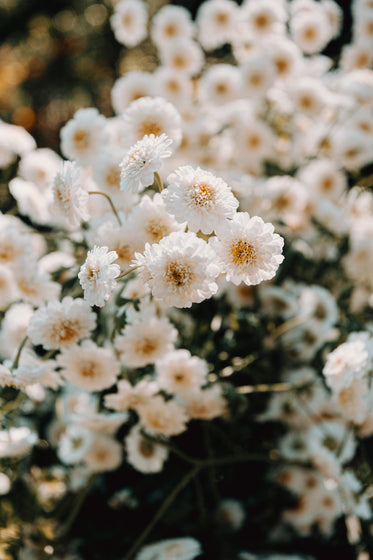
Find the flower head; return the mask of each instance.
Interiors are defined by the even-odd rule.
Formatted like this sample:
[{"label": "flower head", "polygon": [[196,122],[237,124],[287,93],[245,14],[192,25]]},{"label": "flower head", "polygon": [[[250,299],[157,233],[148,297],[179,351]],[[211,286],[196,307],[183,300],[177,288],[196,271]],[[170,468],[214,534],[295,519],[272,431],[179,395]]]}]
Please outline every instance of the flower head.
[{"label": "flower head", "polygon": [[96,325],[96,316],[90,309],[88,305],[83,299],[79,298],[74,299],[68,296],[61,301],[53,300],[38,309],[31,318],[28,327],[27,334],[35,345],[42,345],[46,350],[53,349],[59,349],[75,343],[89,335]]},{"label": "flower head", "polygon": [[232,218],[238,206],[238,202],[225,182],[211,173],[200,168],[195,169],[190,166],[184,166],[179,168],[167,178],[168,186],[162,193],[167,211],[174,215],[179,222],[187,221],[189,230],[198,232],[200,230],[206,234],[210,234],[225,218]]},{"label": "flower head", "polygon": [[108,251],[108,247],[99,247],[95,246],[93,250],[89,251],[85,262],[81,267],[78,277],[81,285],[84,290],[84,297],[91,306],[95,305],[102,308],[110,297],[111,293],[116,286],[115,278],[120,274],[120,267],[116,264],[111,264],[119,257],[115,251]]},{"label": "flower head", "polygon": [[154,181],[154,173],[160,169],[161,165],[161,160],[171,156],[172,152],[168,149],[172,141],[165,133],[158,136],[151,134],[146,135],[133,146],[120,164],[121,170],[121,175],[120,186],[121,190],[133,190],[131,191],[141,190],[145,187],[150,186]]},{"label": "flower head", "polygon": [[231,221],[227,221],[218,231],[218,237],[210,238],[210,243],[218,257],[218,263],[222,271],[226,272],[227,279],[237,285],[242,282],[251,286],[270,279],[275,275],[279,265],[283,260],[282,251],[284,240],[278,234],[274,233],[274,226],[270,223],[264,223],[260,217],[255,216],[251,218],[247,213],[237,213]]},{"label": "flower head", "polygon": [[73,226],[79,226],[82,220],[86,222],[89,218],[88,207],[88,192],[82,189],[79,182],[80,169],[74,162],[67,161],[63,162],[59,171],[55,177],[52,189],[53,191],[55,207],[63,214],[68,223]]},{"label": "flower head", "polygon": [[214,263],[216,256],[206,242],[199,238],[192,232],[172,232],[169,236],[165,237],[157,244],[150,245],[146,243],[144,254],[136,253],[135,264],[141,266],[141,275],[151,289],[154,297],[163,300],[166,304],[181,308],[186,307],[191,307],[192,303],[199,303],[215,294],[218,289],[215,279],[220,273],[219,267]]}]

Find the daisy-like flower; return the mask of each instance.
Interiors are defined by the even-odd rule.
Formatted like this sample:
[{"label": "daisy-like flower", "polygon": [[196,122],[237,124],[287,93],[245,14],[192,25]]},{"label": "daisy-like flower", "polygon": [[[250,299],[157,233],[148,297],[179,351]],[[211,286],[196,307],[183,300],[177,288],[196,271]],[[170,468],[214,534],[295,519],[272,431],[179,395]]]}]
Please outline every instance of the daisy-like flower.
[{"label": "daisy-like flower", "polygon": [[141,427],[138,423],[130,431],[125,440],[125,446],[127,454],[127,460],[129,464],[137,470],[145,474],[159,472],[163,469],[163,465],[169,454],[168,449],[163,445],[155,443],[144,437],[141,433]]},{"label": "daisy-like flower", "polygon": [[151,135],[146,135],[133,146],[120,164],[121,174],[120,186],[121,190],[132,191],[142,190],[154,182],[154,173],[161,169],[162,159],[172,156],[172,151],[168,148],[172,144],[172,140],[168,138],[166,134],[162,134],[159,136]]},{"label": "daisy-like flower", "polygon": [[79,298],[74,299],[67,295],[61,302],[55,300],[50,302],[36,311],[31,318],[28,326],[27,333],[34,345],[42,345],[46,350],[57,349],[76,343],[83,338],[88,337],[96,325],[96,316],[91,310],[89,306],[83,299]]},{"label": "daisy-like flower", "polygon": [[238,26],[240,15],[239,6],[231,0],[209,0],[200,5],[197,12],[196,21],[198,28],[198,39],[200,43],[205,50],[212,50],[232,41],[238,30]]},{"label": "daisy-like flower", "polygon": [[216,384],[204,389],[197,388],[189,392],[183,394],[183,403],[186,409],[188,416],[193,419],[198,419],[209,420],[226,415],[227,411],[227,404],[222,392],[222,387]]},{"label": "daisy-like flower", "polygon": [[284,242],[283,238],[274,232],[274,226],[270,223],[264,223],[260,217],[256,216],[250,218],[248,214],[240,212],[236,214],[232,220],[227,222],[218,230],[218,237],[210,238],[210,243],[218,257],[217,261],[221,271],[226,273],[227,279],[237,285],[242,282],[248,285],[254,285],[274,277],[279,265],[283,260],[282,250]]},{"label": "daisy-like flower", "polygon": [[207,362],[196,356],[192,356],[188,350],[184,349],[179,349],[167,354],[156,363],[157,379],[159,387],[172,394],[182,394],[188,391],[201,387],[206,381],[208,370]]},{"label": "daisy-like flower", "polygon": [[146,379],[143,379],[133,386],[126,380],[120,380],[118,383],[118,392],[105,395],[104,402],[106,407],[112,409],[119,411],[126,411],[130,409],[136,409],[141,404],[143,404],[149,400],[152,396],[158,392],[159,388],[157,383]]},{"label": "daisy-like flower", "polygon": [[161,136],[164,132],[173,142],[173,148],[178,147],[181,141],[182,135],[181,125],[182,121],[180,114],[171,103],[159,97],[154,98],[150,97],[144,97],[132,102],[128,108],[123,114],[122,121],[122,135],[125,145],[132,145],[147,135]]},{"label": "daisy-like flower", "polygon": [[103,134],[106,123],[105,117],[99,114],[96,108],[84,108],[77,111],[61,130],[61,149],[64,155],[69,159],[74,160],[83,165],[90,165],[94,160],[98,152],[102,147]]},{"label": "daisy-like flower", "polygon": [[138,406],[137,411],[140,418],[140,423],[147,433],[155,435],[171,436],[180,434],[186,430],[186,424],[188,417],[183,407],[173,400],[165,401],[162,396],[156,395],[145,403]]},{"label": "daisy-like flower", "polygon": [[367,373],[371,364],[371,360],[369,360],[369,354],[366,345],[363,340],[359,339],[350,340],[338,346],[335,350],[328,354],[323,371],[327,384],[331,387],[333,391],[337,393],[351,385],[355,379],[360,379]]},{"label": "daisy-like flower", "polygon": [[133,47],[140,43],[147,35],[148,7],[146,3],[140,0],[121,0],[115,7],[114,13],[110,19],[110,23],[117,41],[122,44],[128,47]]},{"label": "daisy-like flower", "polygon": [[116,264],[111,264],[119,257],[115,251],[108,251],[108,247],[99,247],[95,246],[93,250],[89,251],[85,262],[81,267],[78,277],[81,285],[84,291],[84,298],[91,306],[95,305],[102,308],[110,297],[111,293],[116,288],[116,283],[115,279],[120,273],[120,267]]},{"label": "daisy-like flower", "polygon": [[175,216],[176,220],[180,222],[187,221],[189,230],[197,232],[201,230],[204,234],[211,234],[224,219],[233,217],[239,204],[226,183],[211,173],[200,168],[195,169],[190,166],[183,166],[167,177],[168,187],[162,193],[167,211]]},{"label": "daisy-like flower", "polygon": [[180,538],[168,539],[153,543],[142,548],[134,560],[192,560],[201,554],[201,547],[199,542],[193,538],[189,537],[184,537]]},{"label": "daisy-like flower", "polygon": [[187,9],[181,6],[165,5],[160,9],[152,19],[151,36],[153,43],[160,49],[167,47],[167,46],[171,40],[181,37],[191,39],[194,33],[194,27],[190,13]]},{"label": "daisy-like flower", "polygon": [[116,358],[112,349],[98,347],[92,340],[84,340],[80,346],[76,345],[63,349],[57,359],[58,365],[62,367],[60,374],[72,384],[84,390],[91,391],[100,391],[110,387],[115,384],[117,377],[120,372],[120,365]]},{"label": "daisy-like flower", "polygon": [[215,294],[218,289],[215,279],[222,270],[215,264],[216,256],[214,252],[205,241],[197,237],[195,233],[172,232],[169,236],[165,237],[157,244],[150,245],[146,243],[144,254],[136,253],[134,263],[141,267],[140,272],[141,277],[147,282],[155,298],[162,300],[168,305],[178,307],[191,307],[192,303],[199,303]]},{"label": "daisy-like flower", "polygon": [[55,177],[52,187],[55,207],[61,212],[69,224],[75,227],[80,225],[81,222],[89,220],[88,205],[88,192],[82,189],[79,180],[80,170],[75,162],[66,161],[63,162],[59,171]]},{"label": "daisy-like flower", "polygon": [[105,434],[96,433],[94,439],[94,440],[84,458],[84,461],[90,470],[94,472],[101,472],[115,470],[120,466],[123,456],[122,449],[122,445],[112,437]]},{"label": "daisy-like flower", "polygon": [[158,243],[164,237],[175,231],[185,230],[185,223],[181,224],[175,220],[173,216],[167,212],[163,199],[159,192],[154,194],[153,199],[146,195],[143,196],[140,203],[133,210],[127,222],[129,229],[136,232],[137,239],[142,250],[146,242],[151,244]]},{"label": "daisy-like flower", "polygon": [[154,88],[153,73],[137,70],[131,70],[116,80],[111,91],[111,99],[114,110],[118,115],[124,112],[130,103],[142,97],[151,96],[154,94]]},{"label": "daisy-like flower", "polygon": [[177,337],[177,332],[167,318],[148,317],[141,321],[136,321],[132,324],[127,324],[121,335],[116,337],[115,342],[115,347],[120,353],[120,358],[123,364],[127,367],[143,367],[154,362],[173,349],[173,344]]}]

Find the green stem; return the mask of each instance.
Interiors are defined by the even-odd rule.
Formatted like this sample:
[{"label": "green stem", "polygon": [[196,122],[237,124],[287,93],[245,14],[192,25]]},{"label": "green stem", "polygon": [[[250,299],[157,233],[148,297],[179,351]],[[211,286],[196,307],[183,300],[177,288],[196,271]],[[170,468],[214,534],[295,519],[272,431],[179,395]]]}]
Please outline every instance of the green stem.
[{"label": "green stem", "polygon": [[155,526],[165,513],[172,503],[180,493],[196,475],[202,467],[196,466],[186,474],[172,491],[166,498],[161,505],[150,522],[135,541],[125,556],[123,560],[131,560],[137,551]]},{"label": "green stem", "polygon": [[17,354],[13,362],[11,369],[15,369],[18,367],[21,354],[24,347],[28,339],[28,336],[25,336],[25,337],[22,341],[18,349]]},{"label": "green stem", "polygon": [[119,225],[122,226],[122,223],[118,213],[109,195],[101,191],[88,191],[88,194],[93,195],[93,194],[100,195],[105,197],[109,203],[114,214],[117,220]]},{"label": "green stem", "polygon": [[123,278],[131,273],[135,270],[139,268],[141,266],[139,265],[138,265],[131,268],[126,271],[119,274],[115,279],[117,280]]},{"label": "green stem", "polygon": [[162,192],[163,190],[164,189],[162,180],[158,172],[155,172],[154,175],[154,185],[158,188],[159,192]]}]

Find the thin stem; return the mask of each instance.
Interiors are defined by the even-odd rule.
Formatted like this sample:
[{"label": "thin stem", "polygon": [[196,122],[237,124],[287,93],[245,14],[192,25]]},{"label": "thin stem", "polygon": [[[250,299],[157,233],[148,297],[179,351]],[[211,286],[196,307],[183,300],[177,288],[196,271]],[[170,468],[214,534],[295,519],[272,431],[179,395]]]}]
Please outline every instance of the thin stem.
[{"label": "thin stem", "polygon": [[[206,459],[193,457],[187,455],[179,449],[167,441],[155,438],[143,432],[142,433],[144,437],[154,443],[164,446],[181,459],[186,462],[200,468],[204,468],[214,466],[225,465],[243,462],[270,462],[276,460],[274,458],[259,454],[251,453],[245,453],[223,457],[215,457]],[[285,463],[289,465],[289,462]]]},{"label": "thin stem", "polygon": [[244,394],[256,393],[269,392],[275,392],[298,391],[308,388],[311,384],[309,382],[301,384],[293,384],[286,382],[277,382],[279,383],[267,384],[248,385],[242,386],[237,388],[237,392]]},{"label": "thin stem", "polygon": [[137,551],[158,522],[163,516],[172,503],[180,493],[196,475],[202,467],[196,466],[186,474],[163,502],[152,519],[135,541],[125,556],[123,560],[131,560]]},{"label": "thin stem", "polygon": [[88,191],[88,194],[92,195],[93,194],[104,196],[108,201],[115,216],[117,220],[119,225],[121,226],[122,224],[121,220],[117,211],[109,195],[101,191]]},{"label": "thin stem", "polygon": [[56,533],[56,537],[58,540],[66,536],[74,522],[80,511],[86,498],[90,491],[96,478],[93,474],[88,481],[86,486],[81,490],[67,517],[63,523],[59,527]]},{"label": "thin stem", "polygon": [[158,172],[155,172],[154,175],[154,185],[158,188],[159,192],[162,192],[163,188],[164,189],[162,180]]},{"label": "thin stem", "polygon": [[274,330],[269,337],[271,341],[275,340],[286,332],[306,322],[307,322],[308,318],[304,316],[300,315],[290,319],[286,321],[280,325],[276,328]]},{"label": "thin stem", "polygon": [[119,274],[115,279],[117,280],[123,278],[131,273],[135,270],[139,268],[141,266],[139,265],[138,265],[131,268],[126,271]]},{"label": "thin stem", "polygon": [[11,369],[15,369],[18,367],[21,354],[24,347],[28,339],[28,336],[25,336],[25,337],[22,341],[18,349],[17,354],[13,362]]},{"label": "thin stem", "polygon": [[15,399],[6,403],[0,410],[0,415],[4,416],[14,410],[19,409],[26,397],[25,393],[20,391]]}]

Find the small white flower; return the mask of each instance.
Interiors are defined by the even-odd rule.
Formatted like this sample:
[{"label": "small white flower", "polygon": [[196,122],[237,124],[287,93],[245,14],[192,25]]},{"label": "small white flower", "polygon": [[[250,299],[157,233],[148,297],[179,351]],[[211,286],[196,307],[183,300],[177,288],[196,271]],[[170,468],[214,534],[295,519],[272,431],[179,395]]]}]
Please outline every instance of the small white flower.
[{"label": "small white flower", "polygon": [[181,116],[174,106],[163,98],[142,97],[132,102],[123,114],[121,131],[124,145],[131,146],[146,135],[161,136],[164,132],[173,142],[174,149],[179,146],[182,136],[182,129],[181,131],[182,120]]},{"label": "small white flower", "polygon": [[39,308],[33,315],[30,320],[28,327],[27,334],[35,345],[42,345],[46,350],[55,349],[59,349],[76,343],[89,335],[96,325],[96,317],[87,304],[83,299],[79,298],[74,299],[67,295],[61,302],[55,300],[51,301],[46,305]]},{"label": "small white flower", "polygon": [[93,472],[101,472],[115,470],[119,467],[122,461],[122,445],[112,437],[105,434],[96,433],[98,434],[94,434],[94,440],[84,458],[84,461],[88,467]]},{"label": "small white flower", "polygon": [[128,47],[134,47],[147,37],[148,7],[146,3],[140,0],[121,0],[115,7],[114,13],[110,19],[110,23],[117,41],[122,44]]},{"label": "small white flower", "polygon": [[176,220],[180,222],[187,221],[189,230],[197,232],[201,230],[204,234],[210,234],[224,219],[233,217],[238,206],[238,202],[225,182],[211,173],[200,168],[195,169],[190,166],[184,166],[179,168],[167,178],[168,186],[162,193],[167,211],[175,216]]},{"label": "small white flower", "polygon": [[105,117],[99,114],[98,110],[94,108],[85,108],[77,110],[73,118],[69,120],[61,130],[61,148],[62,152],[68,159],[75,160],[80,164],[85,165],[90,165],[95,159],[99,151],[102,147],[104,132],[106,121]]},{"label": "small white flower", "polygon": [[162,300],[168,305],[179,307],[191,307],[192,303],[199,303],[215,294],[218,289],[215,279],[220,273],[219,267],[215,265],[216,256],[206,242],[199,238],[192,232],[185,233],[181,232],[174,232],[165,237],[157,244],[150,245],[146,243],[144,254],[136,253],[134,264],[141,266],[141,276],[151,289],[154,297]]},{"label": "small white flower", "polygon": [[367,372],[370,364],[369,355],[364,341],[360,339],[350,340],[338,346],[333,352],[329,353],[323,371],[327,384],[331,387],[334,392],[338,392],[345,388],[349,387],[355,379],[361,379]]},{"label": "small white flower", "polygon": [[157,381],[160,388],[165,390],[171,394],[182,394],[188,391],[201,387],[206,382],[208,371],[208,367],[206,361],[196,356],[192,356],[188,350],[184,349],[179,349],[166,354],[156,363]]},{"label": "small white flower", "polygon": [[222,271],[226,273],[227,279],[237,285],[242,282],[248,285],[254,285],[274,277],[279,265],[283,261],[282,250],[284,241],[282,237],[275,233],[272,223],[264,223],[260,217],[256,216],[250,218],[248,214],[239,212],[231,221],[227,221],[218,231],[218,237],[210,238],[210,243],[218,257],[217,261]]},{"label": "small white flower", "polygon": [[121,362],[127,367],[143,367],[158,360],[166,353],[173,349],[173,344],[177,337],[177,332],[167,318],[148,317],[143,320],[138,320],[131,324],[127,324],[120,335],[115,338],[115,347],[119,351]]},{"label": "small white flower", "polygon": [[98,347],[92,340],[84,340],[80,346],[76,345],[63,349],[57,359],[58,365],[62,367],[60,374],[72,384],[84,390],[91,391],[100,391],[110,387],[115,384],[117,377],[120,372],[120,364],[115,358],[115,354],[111,348],[106,348]]},{"label": "small white flower", "polygon": [[146,135],[133,146],[120,164],[121,170],[121,177],[120,186],[121,190],[132,191],[143,190],[143,188],[151,185],[154,181],[154,173],[160,169],[162,163],[161,160],[171,156],[172,152],[168,147],[172,144],[172,140],[168,138],[166,134],[162,134],[159,136],[151,135]]},{"label": "small white flower", "polygon": [[163,465],[169,454],[168,449],[163,445],[155,443],[144,437],[141,433],[141,427],[138,423],[130,431],[125,440],[125,446],[127,454],[127,460],[129,464],[137,470],[145,474],[159,472],[163,469]]},{"label": "small white flower", "polygon": [[89,220],[88,205],[88,192],[82,189],[79,180],[80,170],[75,162],[65,161],[61,166],[60,170],[55,177],[52,189],[53,191],[55,205],[64,216],[69,224],[73,226],[79,226],[81,222]]},{"label": "small white flower", "polygon": [[91,306],[95,305],[102,308],[110,297],[111,293],[115,288],[116,284],[115,278],[120,274],[120,267],[116,264],[111,264],[119,257],[115,251],[108,251],[108,247],[99,247],[95,246],[93,250],[89,251],[85,262],[81,267],[78,277],[81,285],[84,291],[84,298]]},{"label": "small white flower", "polygon": [[150,434],[155,435],[171,436],[180,434],[186,430],[186,424],[188,417],[184,408],[174,400],[165,401],[163,396],[157,395],[137,407],[141,426]]}]

